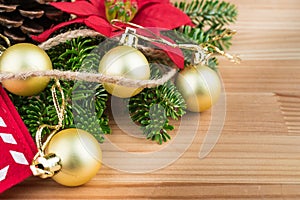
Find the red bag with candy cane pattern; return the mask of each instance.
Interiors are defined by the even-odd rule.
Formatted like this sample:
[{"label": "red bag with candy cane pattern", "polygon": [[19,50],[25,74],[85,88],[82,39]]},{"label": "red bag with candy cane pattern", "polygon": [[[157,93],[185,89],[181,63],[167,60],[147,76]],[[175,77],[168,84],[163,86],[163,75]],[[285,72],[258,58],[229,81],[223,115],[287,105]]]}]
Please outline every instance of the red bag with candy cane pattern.
[{"label": "red bag with candy cane pattern", "polygon": [[37,150],[35,144],[30,135],[13,104],[4,90],[0,84],[0,193],[1,193],[16,184],[19,183],[28,177],[32,175],[30,168],[31,162]]}]

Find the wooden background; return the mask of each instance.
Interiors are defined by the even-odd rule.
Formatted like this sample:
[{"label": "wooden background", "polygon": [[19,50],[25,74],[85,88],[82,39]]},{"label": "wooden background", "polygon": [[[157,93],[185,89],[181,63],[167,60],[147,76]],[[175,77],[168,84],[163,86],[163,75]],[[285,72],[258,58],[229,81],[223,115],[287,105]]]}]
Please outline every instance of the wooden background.
[{"label": "wooden background", "polygon": [[[238,66],[224,60],[221,61],[220,70],[226,88],[227,104],[227,113],[221,137],[211,153],[203,159],[199,159],[198,155],[199,149],[205,137],[210,118],[210,111],[201,115],[201,125],[193,142],[181,158],[169,166],[151,173],[141,174],[134,174],[122,172],[104,166],[93,180],[84,186],[73,188],[62,187],[51,180],[42,180],[32,177],[0,195],[0,199],[165,199],[300,199],[300,66],[300,5],[299,0],[230,0],[238,6],[239,12],[238,22],[232,27],[238,31],[233,42],[232,53],[239,53],[244,61]],[[131,151],[151,151],[159,147],[155,144],[148,143],[138,139],[131,140],[115,127],[111,140]]]}]

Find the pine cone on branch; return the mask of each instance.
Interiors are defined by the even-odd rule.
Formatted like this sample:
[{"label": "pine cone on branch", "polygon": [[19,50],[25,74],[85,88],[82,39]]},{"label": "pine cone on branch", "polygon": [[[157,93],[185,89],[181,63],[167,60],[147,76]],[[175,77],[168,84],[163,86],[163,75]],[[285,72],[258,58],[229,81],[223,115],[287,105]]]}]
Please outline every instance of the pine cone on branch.
[{"label": "pine cone on branch", "polygon": [[[33,42],[28,35],[37,35],[48,29],[51,26],[70,19],[68,15],[48,4],[57,0],[0,0],[0,33],[9,38],[12,44],[23,42]],[[63,0],[61,1],[67,1]]]}]

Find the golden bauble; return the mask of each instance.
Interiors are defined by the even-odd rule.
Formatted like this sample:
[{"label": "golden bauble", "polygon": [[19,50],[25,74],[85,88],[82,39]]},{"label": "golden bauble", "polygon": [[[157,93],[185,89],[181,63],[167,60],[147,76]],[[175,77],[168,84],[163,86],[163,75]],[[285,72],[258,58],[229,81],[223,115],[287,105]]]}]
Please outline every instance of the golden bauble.
[{"label": "golden bauble", "polygon": [[208,67],[206,66],[199,65],[195,66],[189,66],[187,67],[179,73],[176,79],[176,86],[181,93],[186,102],[188,110],[194,112],[201,112],[206,110],[216,103],[220,95],[221,91],[221,84],[220,79],[217,73]]},{"label": "golden bauble", "polygon": [[[150,77],[150,69],[149,64],[145,56],[138,50],[132,47],[128,46],[119,46],[112,49],[105,54],[100,62],[99,67],[99,72],[106,75],[113,76],[121,76],[129,79],[142,80],[148,80]],[[108,93],[121,98],[126,98],[131,97],[141,92],[143,90],[140,88],[127,87],[123,86],[114,84],[104,83],[104,87]]]},{"label": "golden bauble", "polygon": [[[52,69],[52,64],[50,59],[46,52],[37,46],[32,44],[26,43],[20,43],[7,48],[4,52],[0,57],[0,72],[7,72],[16,73],[30,71],[44,71]],[[32,96],[37,94],[44,90],[48,84],[50,80],[48,77],[33,77],[25,80],[4,80],[2,83],[5,88],[10,92],[17,95],[24,96]]]},{"label": "golden bauble", "polygon": [[70,128],[71,129],[66,129],[59,132],[51,139],[46,149],[46,154],[53,153],[61,159],[61,163],[62,167],[60,171],[52,177],[55,181],[63,185],[68,186],[78,186],[84,184],[96,175],[101,166],[102,153],[98,142],[91,134],[80,129]]}]

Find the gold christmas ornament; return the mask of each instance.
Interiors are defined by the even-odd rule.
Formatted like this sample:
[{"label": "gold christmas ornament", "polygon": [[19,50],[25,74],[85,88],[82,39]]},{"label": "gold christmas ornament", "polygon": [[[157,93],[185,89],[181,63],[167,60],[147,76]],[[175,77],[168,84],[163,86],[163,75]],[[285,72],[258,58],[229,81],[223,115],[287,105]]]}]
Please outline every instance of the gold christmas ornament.
[{"label": "gold christmas ornament", "polygon": [[[150,69],[149,64],[145,56],[137,49],[130,46],[125,45],[123,46],[119,46],[112,49],[105,54],[100,62],[99,67],[99,72],[106,75],[115,76],[121,76],[129,79],[142,80],[146,80],[150,78]],[[103,83],[104,87],[107,91],[109,93],[115,96],[122,98],[126,98],[131,97],[139,93],[144,89],[140,88],[136,88],[123,86],[115,84],[107,83]]]},{"label": "gold christmas ornament", "polygon": [[[47,178],[52,177],[57,182],[66,186],[78,186],[84,184],[96,175],[101,166],[102,153],[98,141],[89,133],[80,129],[71,128],[59,131],[62,127],[66,105],[64,93],[59,81],[56,79],[54,84],[51,89],[54,106],[56,110],[58,119],[57,125],[52,125],[44,124],[40,125],[36,133],[36,138],[35,138],[38,151],[34,158],[30,167],[33,175],[43,178]],[[42,133],[45,127],[52,130],[45,140],[42,137]],[[61,95],[61,105],[59,105],[57,94],[57,89]]]},{"label": "gold christmas ornament", "polygon": [[61,131],[55,134],[51,139],[45,151],[46,155],[49,154],[55,154],[60,160],[61,168],[52,178],[57,182],[63,185],[68,186],[78,186],[86,183],[97,174],[101,166],[102,153],[98,141],[89,133],[80,129],[70,128]]},{"label": "gold christmas ornament", "polygon": [[[26,43],[20,43],[7,48],[4,52],[0,57],[0,72],[7,72],[16,73],[30,71],[44,71],[52,69],[52,64],[50,59],[46,52],[37,46],[32,44]],[[32,77],[25,80],[18,80],[14,79],[2,81],[3,86],[10,92],[17,95],[24,96],[32,96],[37,94],[44,90],[48,84],[50,79],[47,77]]]},{"label": "gold christmas ornament", "polygon": [[217,73],[208,67],[201,65],[194,66],[189,66],[187,67],[179,73],[176,79],[176,86],[181,93],[185,100],[187,105],[187,110],[194,112],[201,112],[209,109],[212,105],[216,103],[220,95],[221,91],[221,84],[220,79]]}]

